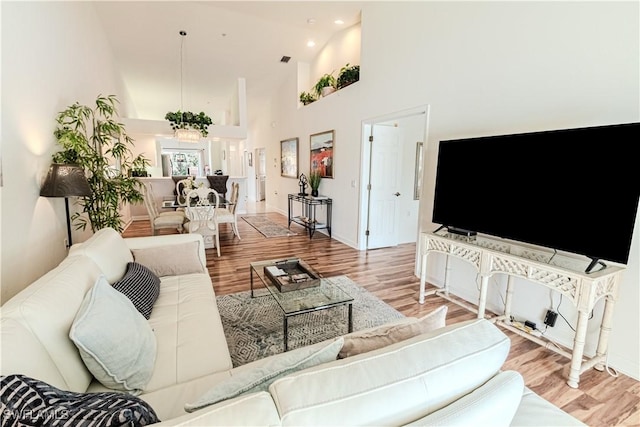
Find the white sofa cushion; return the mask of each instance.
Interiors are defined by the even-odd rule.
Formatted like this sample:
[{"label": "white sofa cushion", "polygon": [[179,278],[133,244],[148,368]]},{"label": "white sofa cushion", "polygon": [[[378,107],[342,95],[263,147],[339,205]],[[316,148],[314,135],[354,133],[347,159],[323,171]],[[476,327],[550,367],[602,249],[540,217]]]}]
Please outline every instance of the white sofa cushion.
[{"label": "white sofa cushion", "polygon": [[237,397],[202,409],[193,413],[159,423],[154,425],[154,427],[170,426],[175,427],[179,426],[208,427],[276,426],[280,426],[280,419],[275,405],[270,394],[266,392],[258,392]]},{"label": "white sofa cushion", "polygon": [[244,394],[267,390],[270,384],[277,379],[294,372],[334,360],[336,360],[338,353],[342,347],[344,341],[341,337],[329,343],[322,343],[297,349],[291,352],[282,353],[264,363],[257,364],[254,369],[244,369],[235,373],[227,380],[223,381],[212,388],[194,402],[185,405],[185,411],[193,412],[204,407]]},{"label": "white sofa cushion", "polygon": [[68,335],[73,321],[86,293],[94,284],[101,273],[99,267],[90,259],[84,256],[75,256],[64,259],[60,265],[46,274],[2,305],[0,370],[3,375],[21,373],[46,382],[58,388],[78,392],[85,392],[93,377],[84,364],[76,347]]},{"label": "white sofa cushion", "polygon": [[134,261],[132,254],[121,235],[115,230],[111,228],[105,228],[95,232],[89,239],[82,243],[73,245],[69,252],[69,257],[80,255],[84,255],[90,258],[98,265],[110,284],[112,284],[123,277],[126,271],[127,263]]},{"label": "white sofa cushion", "polygon": [[144,390],[152,375],[156,354],[156,339],[147,321],[128,298],[110,285],[104,276],[100,276],[93,288],[88,292],[73,322],[69,335],[78,348],[85,364],[97,380],[107,387],[116,390],[128,391],[135,394]]},{"label": "white sofa cushion", "polygon": [[488,320],[480,319],[456,324],[388,346],[381,349],[329,363],[287,376],[274,382],[270,389],[284,425],[400,425],[413,421],[445,406],[465,395],[484,383],[496,374],[506,359],[510,346],[510,339]]},{"label": "white sofa cushion", "polygon": [[186,382],[205,375],[232,369],[232,364],[211,281],[209,274],[192,274],[181,276],[169,276],[161,278],[160,292],[148,322],[156,336],[158,348],[154,371],[146,391],[152,391],[178,383]]},{"label": "white sofa cushion", "polygon": [[442,409],[406,425],[409,426],[455,426],[466,427],[471,425],[478,426],[505,427],[509,426],[520,403],[524,386],[524,381],[521,375],[513,370],[499,373],[484,384],[469,394],[459,399]]}]

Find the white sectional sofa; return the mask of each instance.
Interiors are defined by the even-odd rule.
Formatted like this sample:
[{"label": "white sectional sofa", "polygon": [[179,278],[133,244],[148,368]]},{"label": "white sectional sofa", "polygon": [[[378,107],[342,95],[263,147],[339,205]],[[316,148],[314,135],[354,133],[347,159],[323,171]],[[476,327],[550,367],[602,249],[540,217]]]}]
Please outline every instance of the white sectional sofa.
[{"label": "white sectional sofa", "polygon": [[[490,425],[566,426],[583,424],[529,390],[518,372],[500,370],[510,349],[510,339],[489,321],[477,320],[451,325],[383,348],[338,360],[335,356],[345,338],[341,337],[233,368],[206,264],[202,237],[196,234],[173,235],[124,239],[114,230],[104,229],[82,244],[74,245],[68,257],[58,266],[8,301],[1,307],[1,375],[21,374],[45,382],[56,388],[77,393],[113,392],[94,377],[75,342],[70,338],[78,312],[86,309],[85,297],[103,276],[111,285],[124,277],[129,262],[148,262],[166,266],[167,270],[161,277],[160,291],[148,321],[156,343],[150,379],[138,396],[151,407],[163,425],[219,426],[244,425]],[[232,397],[210,405],[202,403],[221,389]],[[254,380],[260,378],[260,387],[245,393],[236,384]],[[275,368],[281,377],[271,383],[265,379],[274,377]],[[104,324],[96,332],[108,331],[112,325]],[[299,370],[313,359],[316,365]],[[328,360],[317,364],[319,353]],[[194,412],[185,412],[185,405]]]}]

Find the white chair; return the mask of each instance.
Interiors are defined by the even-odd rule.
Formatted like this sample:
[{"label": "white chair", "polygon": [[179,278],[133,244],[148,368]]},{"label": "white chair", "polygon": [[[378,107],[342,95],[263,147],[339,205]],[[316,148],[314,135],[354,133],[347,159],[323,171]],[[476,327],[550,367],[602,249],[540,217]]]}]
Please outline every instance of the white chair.
[{"label": "white chair", "polygon": [[203,236],[205,244],[205,248],[211,248],[216,247],[218,256],[220,258],[220,251],[218,225],[216,221],[216,214],[219,204],[219,196],[217,192],[211,188],[202,187],[187,192],[187,204],[185,212],[190,221],[186,225],[188,233],[197,233]]},{"label": "white chair", "polygon": [[193,179],[190,178],[180,180],[176,184],[176,203],[183,208],[177,208],[183,210],[187,203],[187,196],[188,192],[195,188]]},{"label": "white chair", "polygon": [[218,224],[228,223],[231,224],[234,235],[238,237],[239,241],[240,239],[237,223],[237,218],[236,211],[238,202],[239,192],[239,183],[235,182],[231,184],[231,190],[230,203],[228,207],[224,208],[218,208],[216,215],[216,219]]},{"label": "white chair", "polygon": [[151,226],[152,234],[157,235],[159,229],[175,229],[180,233],[182,233],[186,218],[183,212],[175,212],[177,211],[159,213],[156,204],[156,200],[150,183],[144,183],[141,188],[143,195],[145,205],[147,209]]}]

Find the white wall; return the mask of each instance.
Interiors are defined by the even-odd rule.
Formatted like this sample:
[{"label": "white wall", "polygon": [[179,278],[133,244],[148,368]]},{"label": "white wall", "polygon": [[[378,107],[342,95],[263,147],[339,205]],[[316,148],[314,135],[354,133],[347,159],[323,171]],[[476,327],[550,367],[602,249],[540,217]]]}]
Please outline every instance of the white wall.
[{"label": "white wall", "polygon": [[[429,135],[425,155],[425,181],[421,201],[421,227],[426,230],[434,229],[431,219],[437,143],[441,139],[640,121],[639,84],[638,2],[365,2],[362,13],[361,81],[298,110],[295,72],[279,93],[260,128],[273,134],[267,148],[268,180],[267,203],[286,213],[286,192],[297,192],[297,181],[279,177],[279,170],[273,159],[279,159],[279,140],[299,136],[301,172],[308,173],[309,134],[335,129],[335,180],[323,180],[320,192],[334,198],[333,237],[357,248],[359,190],[350,186],[352,179],[359,185],[360,136],[362,120],[422,105],[430,105]],[[639,294],[640,228],[636,225],[629,268],[622,284],[612,333],[609,363],[625,373],[640,379]],[[536,307],[530,309],[542,317],[550,299],[548,293],[527,283],[519,297]],[[475,290],[475,272],[460,265],[458,281]],[[429,276],[435,283],[443,278],[441,269],[435,264]],[[565,341],[569,334],[558,327],[552,332]],[[561,309],[567,318],[576,318],[571,307]],[[278,125],[270,130],[266,120],[272,121]]]},{"label": "white wall", "polygon": [[[64,199],[39,197],[40,186],[51,162],[51,155],[59,149],[53,136],[56,114],[76,101],[86,104],[92,103],[99,94],[116,94],[122,100],[122,87],[114,72],[111,53],[92,5],[86,2],[2,2],[2,148],[4,184],[2,191],[2,271],[1,289],[2,302],[59,263],[67,253],[63,243],[67,235]],[[82,241],[83,235],[74,231],[73,241]]]}]

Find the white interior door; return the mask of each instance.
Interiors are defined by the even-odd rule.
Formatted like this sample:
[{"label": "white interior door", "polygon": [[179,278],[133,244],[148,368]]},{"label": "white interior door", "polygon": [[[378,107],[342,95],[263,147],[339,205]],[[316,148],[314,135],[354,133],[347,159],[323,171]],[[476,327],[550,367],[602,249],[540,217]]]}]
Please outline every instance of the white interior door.
[{"label": "white interior door", "polygon": [[256,200],[259,201],[265,200],[266,196],[266,157],[265,148],[257,148],[254,153],[256,176]]},{"label": "white interior door", "polygon": [[372,126],[371,161],[369,184],[369,204],[368,230],[367,249],[395,246],[398,244],[397,232],[398,210],[400,197],[403,196],[401,186],[402,152],[399,128],[387,125],[375,124]]}]

